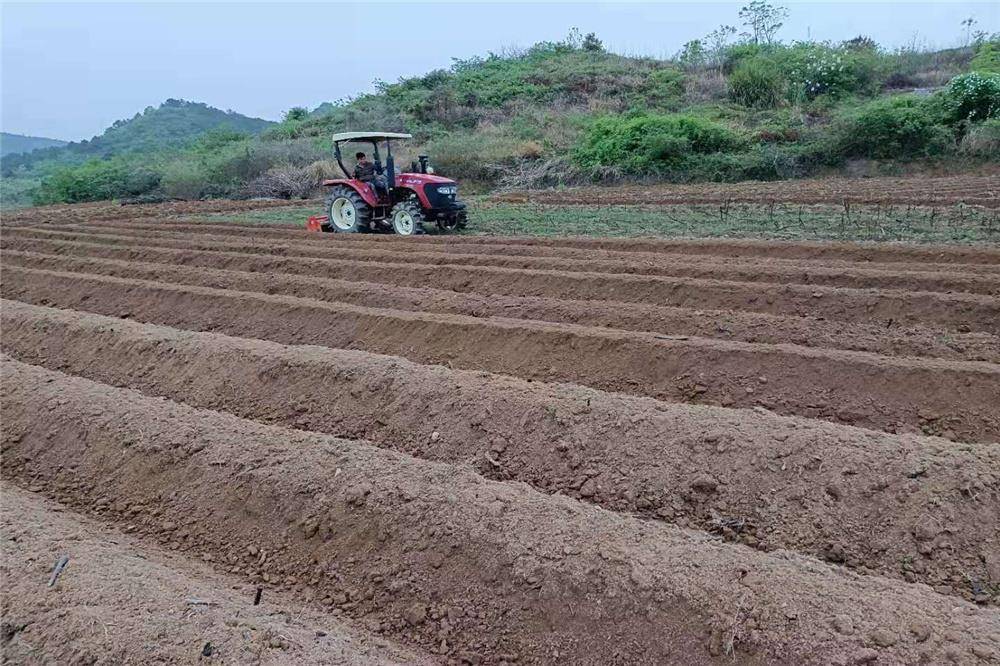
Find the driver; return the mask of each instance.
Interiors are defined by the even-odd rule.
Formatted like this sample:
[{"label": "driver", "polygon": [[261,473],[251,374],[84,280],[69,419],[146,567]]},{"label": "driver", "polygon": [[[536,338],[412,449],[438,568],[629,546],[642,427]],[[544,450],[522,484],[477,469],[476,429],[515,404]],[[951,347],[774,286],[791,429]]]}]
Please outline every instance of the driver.
[{"label": "driver", "polygon": [[372,182],[375,178],[375,167],[373,163],[368,160],[365,152],[357,152],[356,155],[357,164],[354,170],[354,178],[363,182]]},{"label": "driver", "polygon": [[381,192],[385,192],[387,189],[384,176],[376,174],[375,165],[367,159],[367,155],[363,152],[358,151],[356,155],[357,164],[354,170],[354,178],[362,182],[369,183],[375,191],[377,195]]}]

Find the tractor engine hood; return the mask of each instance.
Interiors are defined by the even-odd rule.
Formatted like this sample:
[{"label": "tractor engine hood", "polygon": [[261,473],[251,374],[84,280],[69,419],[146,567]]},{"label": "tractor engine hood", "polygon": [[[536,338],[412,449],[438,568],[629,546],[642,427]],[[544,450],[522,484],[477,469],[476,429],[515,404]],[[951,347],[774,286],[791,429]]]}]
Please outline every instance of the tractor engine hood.
[{"label": "tractor engine hood", "polygon": [[416,188],[429,184],[433,185],[456,184],[454,180],[444,177],[431,174],[408,172],[404,172],[397,175],[397,186]]}]

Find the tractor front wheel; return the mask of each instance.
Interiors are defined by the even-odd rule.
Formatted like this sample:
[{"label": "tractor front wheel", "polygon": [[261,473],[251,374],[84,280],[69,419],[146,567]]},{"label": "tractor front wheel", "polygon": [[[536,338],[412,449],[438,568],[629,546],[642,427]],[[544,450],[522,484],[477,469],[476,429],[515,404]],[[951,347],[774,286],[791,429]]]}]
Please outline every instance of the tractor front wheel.
[{"label": "tractor front wheel", "polygon": [[326,207],[329,230],[339,233],[356,233],[369,230],[371,215],[371,208],[357,192],[351,188],[344,186],[338,186],[332,190],[326,201]]},{"label": "tractor front wheel", "polygon": [[423,225],[425,218],[422,210],[419,204],[416,200],[410,199],[411,200],[402,201],[393,206],[391,213],[392,226],[395,233],[402,236],[410,236],[424,233]]}]

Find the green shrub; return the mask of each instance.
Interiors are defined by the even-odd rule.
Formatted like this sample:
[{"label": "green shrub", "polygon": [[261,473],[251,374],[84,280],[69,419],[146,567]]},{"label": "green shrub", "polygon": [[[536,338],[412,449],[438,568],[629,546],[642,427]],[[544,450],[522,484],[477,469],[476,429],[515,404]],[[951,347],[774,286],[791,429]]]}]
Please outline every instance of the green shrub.
[{"label": "green shrub", "polygon": [[803,42],[790,45],[741,45],[730,49],[727,62],[731,73],[729,83],[731,99],[746,106],[768,108],[776,106],[783,98],[796,104],[823,96],[839,99],[853,95],[871,95],[877,92],[884,78],[883,71],[887,66],[884,58],[876,49],[856,47],[851,44],[838,46],[822,43]]},{"label": "green shrub", "polygon": [[728,75],[733,73],[743,61],[761,56],[773,50],[768,46],[749,42],[742,42],[726,47],[725,49],[722,66],[723,72]]},{"label": "green shrub", "polygon": [[962,153],[977,157],[997,159],[1000,154],[1000,119],[993,118],[977,124],[963,137],[960,148]]},{"label": "green shrub", "polygon": [[208,183],[207,172],[203,165],[196,161],[188,159],[178,159],[167,164],[164,169],[160,185],[163,192],[167,197],[194,200],[202,198]]},{"label": "green shrub", "polygon": [[607,116],[595,120],[586,131],[574,151],[574,159],[584,168],[615,167],[632,173],[648,173],[663,172],[679,168],[687,156],[694,154],[707,154],[732,150],[742,145],[742,139],[728,127],[696,116],[677,114],[665,115],[643,113],[623,116]]},{"label": "green shrub", "polygon": [[106,200],[145,194],[155,190],[159,184],[160,177],[158,173],[140,164],[132,164],[121,158],[113,158],[105,160],[92,160],[81,165],[61,168],[43,180],[35,195],[35,204],[62,203],[71,203]]},{"label": "green shrub", "polygon": [[970,64],[971,71],[1000,73],[1000,43],[994,42],[984,42],[977,50],[976,54]]},{"label": "green shrub", "polygon": [[874,101],[846,114],[841,118],[835,131],[832,150],[844,157],[862,157],[880,159],[900,159],[941,155],[950,151],[954,144],[953,133],[939,122],[927,105],[913,97],[898,97]]},{"label": "green shrub", "polygon": [[790,82],[789,96],[792,101],[811,100],[823,95],[839,98],[851,95],[867,95],[875,93],[878,87],[879,58],[876,51],[869,49],[835,48],[825,44],[802,43],[782,52],[783,67]]},{"label": "green shrub", "polygon": [[944,92],[944,103],[952,122],[969,121],[980,121],[1000,116],[1000,74],[973,72],[953,78]]},{"label": "green shrub", "polygon": [[650,73],[647,85],[643,91],[644,97],[654,106],[664,106],[679,103],[685,93],[685,76],[681,71],[671,68],[661,68]]},{"label": "green shrub", "polygon": [[786,83],[782,73],[772,61],[764,58],[757,57],[748,59],[740,63],[729,78],[729,95],[732,100],[746,107],[773,108],[779,104],[784,95]]}]

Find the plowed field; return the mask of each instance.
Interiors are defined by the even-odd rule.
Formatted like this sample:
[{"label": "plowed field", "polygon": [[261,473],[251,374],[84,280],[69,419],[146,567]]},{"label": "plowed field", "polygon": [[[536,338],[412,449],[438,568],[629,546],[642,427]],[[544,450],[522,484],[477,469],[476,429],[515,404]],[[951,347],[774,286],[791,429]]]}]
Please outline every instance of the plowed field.
[{"label": "plowed field", "polygon": [[[189,223],[153,208],[131,217],[94,207],[42,210],[35,225],[27,212],[2,229],[2,394],[3,654],[10,663],[551,664],[995,664],[1000,655],[1000,248],[627,239],[341,236],[272,227]],[[70,559],[51,587],[52,567],[62,555]]]},{"label": "plowed field", "polygon": [[912,176],[899,178],[830,178],[769,182],[748,182],[728,184],[708,184],[633,186],[608,188],[592,187],[515,192],[496,195],[497,200],[512,202],[613,204],[617,203],[630,204],[719,203],[732,202],[767,203],[775,202],[813,204],[824,203],[874,203],[904,205],[946,205],[960,203],[993,207],[1000,205],[1000,174],[994,174],[927,177]]}]

